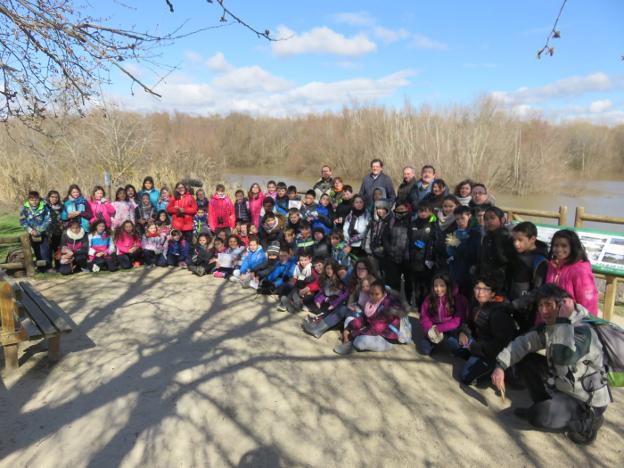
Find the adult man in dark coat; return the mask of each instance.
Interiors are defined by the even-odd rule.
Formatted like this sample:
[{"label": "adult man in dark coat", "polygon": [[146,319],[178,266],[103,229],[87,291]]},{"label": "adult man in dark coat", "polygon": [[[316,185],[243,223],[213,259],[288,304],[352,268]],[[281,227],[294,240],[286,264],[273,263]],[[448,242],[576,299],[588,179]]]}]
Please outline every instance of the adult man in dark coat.
[{"label": "adult man in dark coat", "polygon": [[364,177],[359,193],[364,199],[367,206],[370,206],[373,202],[373,193],[376,188],[382,188],[385,192],[388,200],[391,205],[394,203],[395,198],[395,192],[391,178],[383,173],[383,162],[379,159],[373,159],[371,162],[371,173]]}]

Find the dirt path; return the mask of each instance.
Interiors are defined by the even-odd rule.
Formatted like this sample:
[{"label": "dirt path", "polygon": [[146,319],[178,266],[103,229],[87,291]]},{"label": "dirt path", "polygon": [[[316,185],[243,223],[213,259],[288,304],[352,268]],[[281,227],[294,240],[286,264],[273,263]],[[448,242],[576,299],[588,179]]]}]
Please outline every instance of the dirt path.
[{"label": "dirt path", "polygon": [[[35,354],[15,373],[0,382],[0,467],[207,466],[493,466],[619,466],[624,458],[624,392],[617,391],[598,440],[591,448],[579,448],[568,442],[562,434],[544,434],[517,420],[491,389],[464,389],[452,378],[455,362],[441,355],[433,359],[419,356],[412,346],[402,346],[384,354],[362,353],[342,358],[331,352],[339,334],[332,332],[317,341],[300,332],[300,318],[276,311],[273,303],[227,282],[164,269],[104,275],[89,275],[36,283],[40,291],[61,305],[75,323],[77,328],[63,340],[64,358],[50,369],[43,353]],[[527,404],[524,395],[510,391],[508,397],[518,404]]]}]

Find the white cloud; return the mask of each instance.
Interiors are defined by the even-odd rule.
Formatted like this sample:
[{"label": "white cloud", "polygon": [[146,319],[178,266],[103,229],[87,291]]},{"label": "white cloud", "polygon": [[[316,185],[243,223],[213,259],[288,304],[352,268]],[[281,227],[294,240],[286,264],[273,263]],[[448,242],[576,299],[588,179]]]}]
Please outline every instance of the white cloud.
[{"label": "white cloud", "polygon": [[334,22],[356,26],[370,26],[376,23],[375,18],[371,16],[368,12],[364,11],[358,12],[350,12],[338,13],[330,16]]},{"label": "white cloud", "polygon": [[286,39],[284,40],[271,43],[272,51],[279,56],[284,56],[315,53],[316,54],[330,54],[346,56],[357,56],[376,51],[377,47],[375,43],[371,41],[362,33],[357,34],[351,37],[347,37],[327,27],[317,27],[305,32],[298,34],[284,26],[277,27],[277,37]]},{"label": "white cloud", "polygon": [[227,62],[223,53],[221,52],[217,52],[211,57],[207,60],[206,65],[211,71],[218,72],[226,72],[231,70],[234,68],[231,64]]},{"label": "white cloud", "polygon": [[594,101],[591,103],[589,108],[590,112],[595,113],[600,113],[604,112],[609,109],[612,108],[613,104],[612,103],[609,99],[604,99],[606,100],[600,100]]},{"label": "white cloud", "polygon": [[265,70],[258,66],[236,68],[217,77],[212,83],[214,87],[223,90],[237,92],[256,92],[260,91],[271,92],[278,92],[289,88],[290,84],[286,80],[271,74]]},{"label": "white cloud", "polygon": [[391,96],[399,90],[411,84],[410,78],[418,74],[413,70],[404,70],[375,79],[366,77],[330,82],[315,81],[296,86],[285,79],[274,75],[258,66],[250,66],[231,69],[208,82],[197,82],[188,77],[177,74],[172,75],[155,89],[163,96],[161,100],[156,100],[144,95],[124,99],[126,107],[133,110],[148,111],[160,110],[189,112],[195,114],[227,114],[233,112],[242,112],[259,115],[286,116],[334,110],[354,102],[367,104],[386,97]]},{"label": "white cloud", "polygon": [[511,92],[505,92],[497,91],[491,94],[493,97],[506,104],[523,103],[537,103],[549,100],[579,96],[590,92],[609,91],[617,89],[624,89],[624,76],[610,76],[600,72],[585,76],[575,76],[566,78],[544,86],[532,88],[527,87],[523,87]]},{"label": "white cloud", "polygon": [[184,55],[185,59],[190,62],[195,63],[199,63],[203,61],[203,57],[199,54],[193,51],[186,51]]},{"label": "white cloud", "polygon": [[413,46],[420,49],[439,50],[448,50],[448,44],[433,39],[421,34],[415,34],[412,43]]},{"label": "white cloud", "polygon": [[378,39],[387,44],[393,43],[398,41],[407,39],[411,36],[410,32],[402,28],[396,30],[378,26],[373,29],[373,33]]}]

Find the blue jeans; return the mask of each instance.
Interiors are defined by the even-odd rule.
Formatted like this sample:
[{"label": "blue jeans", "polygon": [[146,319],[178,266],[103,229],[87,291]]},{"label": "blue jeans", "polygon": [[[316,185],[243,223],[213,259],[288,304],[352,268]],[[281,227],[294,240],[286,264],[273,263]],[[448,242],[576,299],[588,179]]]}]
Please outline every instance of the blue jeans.
[{"label": "blue jeans", "polygon": [[[460,381],[465,384],[469,385],[482,378],[490,376],[496,366],[496,362],[493,360],[491,361],[481,357],[470,355],[463,367],[460,374]],[[457,351],[467,351],[464,348]],[[456,352],[455,355],[460,354]]]},{"label": "blue jeans", "polygon": [[447,343],[445,344],[454,355],[460,347],[458,339],[454,336],[445,334],[443,341],[441,343],[435,344],[433,343],[426,337],[421,340],[419,344],[418,349],[420,353],[426,355],[430,355],[437,347],[443,343]]}]

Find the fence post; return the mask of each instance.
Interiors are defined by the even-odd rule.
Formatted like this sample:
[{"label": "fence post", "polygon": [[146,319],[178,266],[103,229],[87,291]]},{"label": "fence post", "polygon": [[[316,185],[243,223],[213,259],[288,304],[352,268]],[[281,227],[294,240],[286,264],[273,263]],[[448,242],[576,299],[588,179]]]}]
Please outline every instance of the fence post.
[{"label": "fence post", "polygon": [[514,214],[512,210],[508,210],[506,214],[507,216],[507,222],[510,223],[514,221]]},{"label": "fence post", "polygon": [[29,234],[25,233],[20,236],[20,243],[23,251],[24,261],[24,266],[27,276],[34,276],[35,271],[33,258],[31,245],[30,238]]},{"label": "fence post", "polygon": [[563,226],[567,225],[567,218],[568,210],[567,206],[560,206],[559,209],[559,226]]},{"label": "fence post", "polygon": [[585,212],[584,207],[577,206],[576,209],[575,213],[575,217],[574,228],[578,228],[582,227],[583,223],[583,219]]},{"label": "fence post", "polygon": [[605,293],[603,313],[603,319],[607,320],[611,320],[614,311],[616,295],[617,287],[617,277],[608,275],[605,275],[606,284],[605,289]]}]

